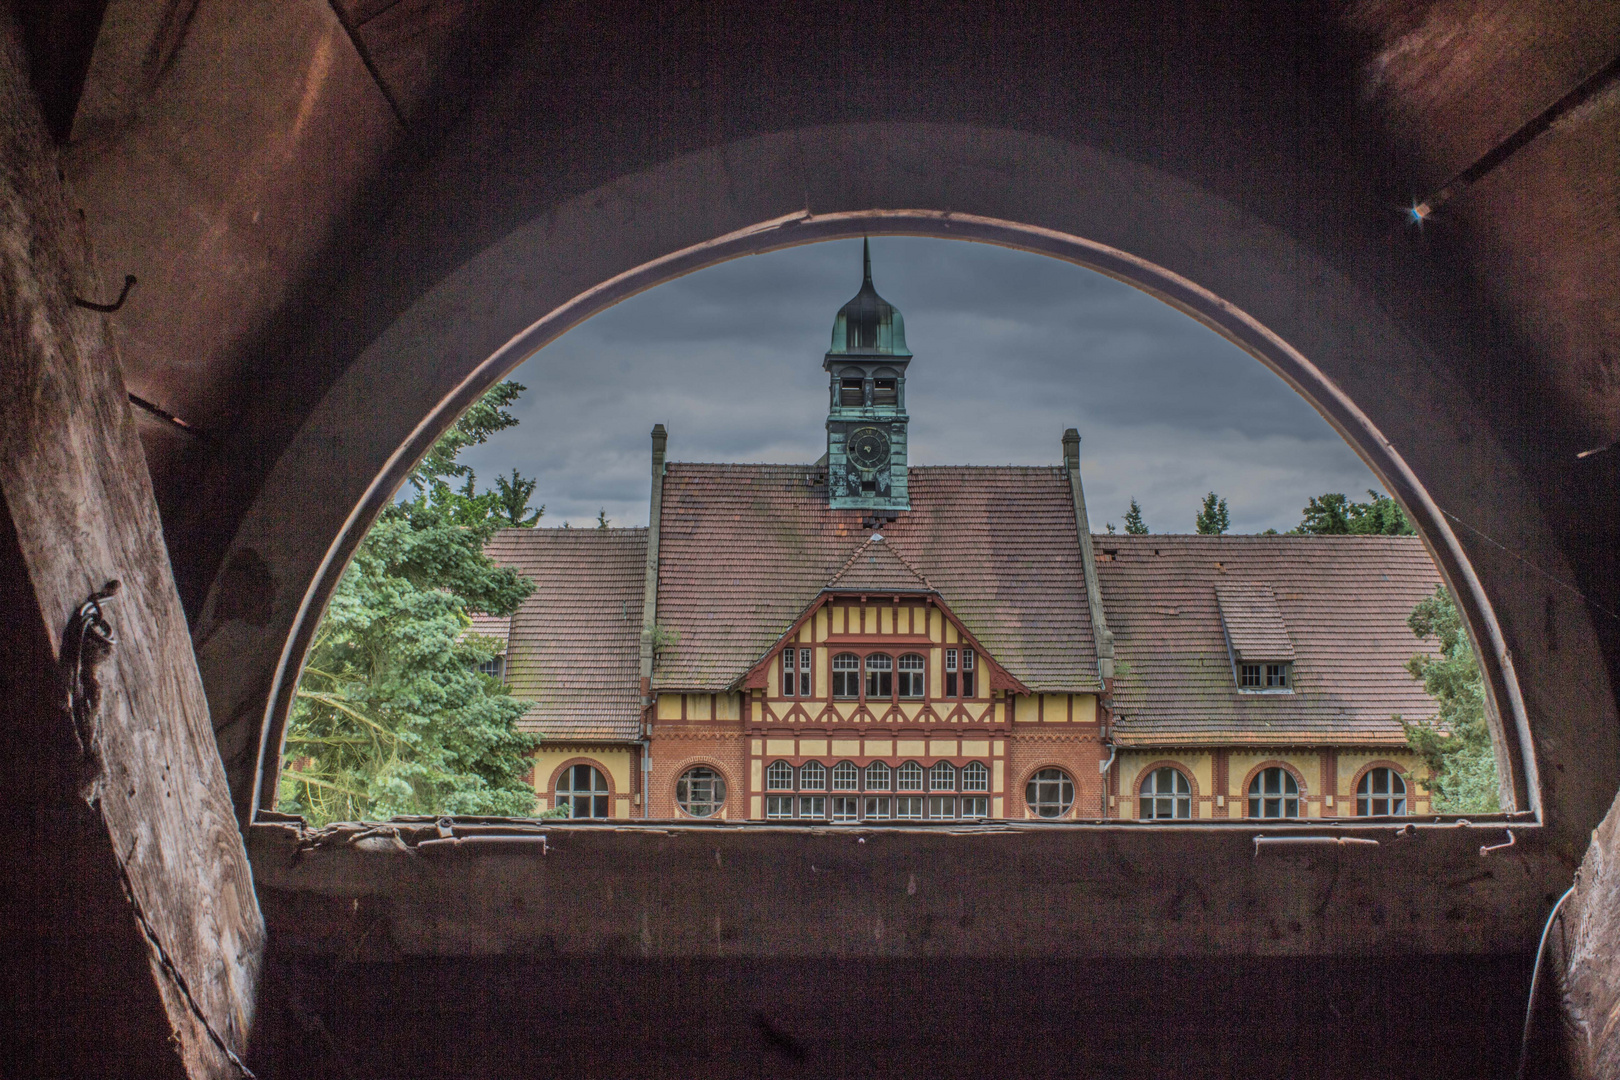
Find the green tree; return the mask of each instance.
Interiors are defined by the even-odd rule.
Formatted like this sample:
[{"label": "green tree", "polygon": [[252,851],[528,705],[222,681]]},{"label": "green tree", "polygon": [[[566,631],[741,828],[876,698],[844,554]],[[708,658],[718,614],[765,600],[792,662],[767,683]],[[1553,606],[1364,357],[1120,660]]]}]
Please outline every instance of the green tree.
[{"label": "green tree", "polygon": [[610,528],[611,523],[609,518],[605,515],[605,507],[599,511],[596,528],[601,529],[606,529]]},{"label": "green tree", "polygon": [[1134,496],[1130,501],[1130,506],[1124,518],[1124,527],[1127,534],[1134,535],[1147,535],[1149,530],[1144,521],[1141,509]]},{"label": "green tree", "polygon": [[1204,499],[1201,508],[1195,517],[1195,527],[1198,534],[1205,535],[1220,535],[1226,533],[1230,527],[1229,513],[1226,499],[1218,497],[1214,492],[1209,492]]},{"label": "green tree", "polygon": [[1438,813],[1487,813],[1500,811],[1496,758],[1485,714],[1484,689],[1478,661],[1456,605],[1443,584],[1432,595],[1417,603],[1408,620],[1408,625],[1419,640],[1436,639],[1440,654],[1421,653],[1412,657],[1405,666],[1439,705],[1435,721],[1410,723],[1398,716],[1412,748],[1422,756],[1430,771],[1431,808]]},{"label": "green tree", "polygon": [[1368,489],[1368,502],[1353,502],[1343,493],[1331,493],[1311,498],[1304,510],[1298,533],[1310,535],[1413,535],[1414,531],[1398,504],[1390,497]]},{"label": "green tree", "polygon": [[523,478],[514,467],[510,477],[497,477],[494,492],[496,499],[495,513],[500,517],[503,526],[534,528],[546,510],[543,504],[530,513],[529,502],[537,486],[537,480]]},{"label": "green tree", "polygon": [[[461,450],[516,422],[504,409],[524,388],[508,381],[489,391],[433,448],[410,478],[416,497],[384,508],[342,577],[310,650],[289,721],[279,801],[284,810],[303,814],[314,823],[411,814],[530,815],[535,795],[526,779],[536,741],[513,727],[528,706],[478,667],[495,656],[497,642],[468,633],[472,612],[509,615],[532,590],[532,583],[494,564],[482,551],[487,539],[509,521],[499,492],[476,493],[473,471],[455,460]],[[457,489],[447,481],[452,477],[466,478]]]}]

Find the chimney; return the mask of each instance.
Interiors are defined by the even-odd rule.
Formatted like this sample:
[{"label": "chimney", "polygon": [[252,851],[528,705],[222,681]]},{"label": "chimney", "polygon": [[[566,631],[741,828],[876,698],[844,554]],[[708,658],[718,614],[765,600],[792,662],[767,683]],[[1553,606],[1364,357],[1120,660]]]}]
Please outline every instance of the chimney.
[{"label": "chimney", "polygon": [[1096,566],[1095,554],[1079,467],[1080,436],[1076,428],[1068,428],[1063,435],[1064,470],[1070,484],[1089,610],[1098,658],[1099,676],[1107,687],[1114,674],[1114,638],[1108,627]]},{"label": "chimney", "polygon": [[647,538],[647,552],[644,573],[643,625],[640,644],[640,689],[644,708],[652,704],[650,684],[654,661],[654,636],[656,624],[656,605],[659,563],[659,548],[662,484],[666,469],[665,461],[667,441],[667,431],[662,423],[654,425],[651,434],[652,448],[649,523]]}]

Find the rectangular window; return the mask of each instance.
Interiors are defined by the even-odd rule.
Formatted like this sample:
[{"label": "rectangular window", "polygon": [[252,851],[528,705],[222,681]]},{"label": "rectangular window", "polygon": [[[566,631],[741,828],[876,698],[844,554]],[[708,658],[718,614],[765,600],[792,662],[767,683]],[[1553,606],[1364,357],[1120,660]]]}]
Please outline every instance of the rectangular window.
[{"label": "rectangular window", "polygon": [[958,686],[958,649],[946,649],[945,654],[945,697],[956,697]]},{"label": "rectangular window", "polygon": [[799,649],[799,697],[812,697],[812,658],[813,654],[811,649]]},{"label": "rectangular window", "polygon": [[962,677],[962,697],[971,698],[975,696],[974,679],[974,651],[963,649],[961,655]]},{"label": "rectangular window", "polygon": [[844,653],[833,657],[832,664],[833,695],[837,698],[855,698],[859,696],[860,661],[857,655],[850,653]]},{"label": "rectangular window", "polygon": [[804,796],[799,798],[799,818],[804,819],[823,819],[825,815],[825,804],[826,800],[824,796]]},{"label": "rectangular window", "polygon": [[952,819],[956,817],[956,799],[952,796],[928,796],[928,816],[933,819]]},{"label": "rectangular window", "polygon": [[859,820],[859,798],[851,796],[836,796],[831,799],[832,809],[831,820],[838,822],[853,822]]},{"label": "rectangular window", "polygon": [[875,378],[874,383],[874,392],[873,401],[874,405],[896,405],[898,401],[897,378]]},{"label": "rectangular window", "polygon": [[876,699],[880,700],[893,698],[893,662],[889,656],[881,654],[867,656],[865,663],[867,674],[866,696],[869,700]]},{"label": "rectangular window", "polygon": [[899,698],[924,698],[924,658],[918,654],[908,654],[900,657],[898,663]]},{"label": "rectangular window", "polygon": [[983,818],[988,816],[988,797],[978,796],[980,797],[962,797],[961,802],[961,818]]},{"label": "rectangular window", "polygon": [[1241,689],[1261,689],[1262,681],[1261,664],[1242,664],[1239,668],[1239,685]]},{"label": "rectangular window", "polygon": [[863,380],[858,377],[842,377],[839,383],[840,392],[839,399],[839,404],[846,407],[851,406],[858,407],[864,404]]},{"label": "rectangular window", "polygon": [[869,797],[865,798],[864,817],[868,820],[881,820],[890,818],[890,797]]},{"label": "rectangular window", "polygon": [[795,695],[796,681],[794,667],[795,649],[789,648],[783,650],[781,658],[782,663],[781,684],[781,694],[785,697]]},{"label": "rectangular window", "polygon": [[1287,688],[1289,684],[1289,664],[1265,664],[1265,685],[1267,689],[1278,688]]},{"label": "rectangular window", "polygon": [[497,679],[503,679],[505,655],[499,654],[479,664],[479,671],[485,675]]},{"label": "rectangular window", "polygon": [[791,819],[793,815],[793,806],[794,800],[792,796],[778,795],[766,796],[766,818],[771,819]]},{"label": "rectangular window", "polygon": [[896,818],[908,820],[921,819],[923,815],[923,798],[919,796],[910,796],[908,797],[899,797],[894,800]]}]

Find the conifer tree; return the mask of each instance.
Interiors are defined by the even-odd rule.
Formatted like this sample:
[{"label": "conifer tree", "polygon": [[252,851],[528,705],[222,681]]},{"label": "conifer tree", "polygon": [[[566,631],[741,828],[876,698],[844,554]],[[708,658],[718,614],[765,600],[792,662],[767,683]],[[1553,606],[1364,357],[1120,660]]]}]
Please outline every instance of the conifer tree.
[{"label": "conifer tree", "polygon": [[[533,589],[532,583],[490,561],[482,547],[496,529],[511,523],[500,492],[475,493],[473,471],[455,459],[460,451],[517,422],[504,408],[524,389],[508,381],[489,391],[431,450],[410,478],[416,497],[386,506],[356,552],[333,596],[302,671],[287,734],[279,805],[320,825],[333,820],[378,819],[403,814],[530,815],[536,799],[526,778],[536,741],[513,727],[528,705],[512,697],[502,682],[478,670],[496,654],[496,641],[468,634],[472,612],[509,615]],[[458,490],[449,483],[451,477],[466,478]]]},{"label": "conifer tree", "polygon": [[1343,493],[1330,493],[1311,498],[1304,509],[1301,523],[1296,532],[1309,535],[1413,535],[1414,531],[1398,504],[1390,497],[1368,489],[1368,502],[1352,502]]},{"label": "conifer tree", "polygon": [[599,510],[596,529],[610,529],[611,523],[605,513],[605,507]]},{"label": "conifer tree", "polygon": [[1218,497],[1214,492],[1209,492],[1204,499],[1202,506],[1195,518],[1195,527],[1198,534],[1205,535],[1221,535],[1227,532],[1230,527],[1229,513],[1226,499]]},{"label": "conifer tree", "polygon": [[1407,622],[1418,639],[1436,638],[1440,655],[1424,653],[1413,656],[1405,666],[1414,678],[1422,680],[1426,691],[1438,701],[1438,715],[1432,723],[1410,723],[1398,716],[1412,748],[1421,755],[1430,769],[1431,808],[1438,813],[1492,813],[1500,811],[1496,759],[1484,710],[1484,687],[1479,665],[1455,602],[1443,584],[1433,594],[1416,605]]},{"label": "conifer tree", "polygon": [[1132,535],[1147,535],[1149,530],[1144,521],[1141,509],[1134,496],[1130,501],[1129,508],[1124,518],[1124,525],[1126,533]]},{"label": "conifer tree", "polygon": [[496,501],[495,511],[501,519],[503,527],[535,528],[545,511],[543,504],[530,513],[529,501],[537,486],[537,480],[523,478],[514,466],[510,478],[497,476],[495,489]]}]

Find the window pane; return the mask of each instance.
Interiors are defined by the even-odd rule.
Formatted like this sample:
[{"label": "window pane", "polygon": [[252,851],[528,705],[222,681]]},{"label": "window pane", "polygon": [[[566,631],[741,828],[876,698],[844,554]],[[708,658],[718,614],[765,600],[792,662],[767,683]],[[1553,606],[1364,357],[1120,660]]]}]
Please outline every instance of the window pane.
[{"label": "window pane", "polygon": [[824,766],[818,762],[811,761],[804,764],[800,770],[800,790],[818,791],[825,790],[826,784],[826,771]]},{"label": "window pane", "polygon": [[781,693],[785,696],[793,696],[796,684],[794,666],[794,649],[785,649],[781,656],[782,668]]},{"label": "window pane", "polygon": [[766,816],[770,819],[788,819],[793,817],[793,797],[772,795],[766,797]]},{"label": "window pane", "polygon": [[831,820],[839,822],[852,822],[858,820],[858,808],[859,800],[855,797],[840,796],[831,798],[832,815]]},{"label": "window pane", "polygon": [[895,816],[899,819],[918,819],[922,818],[923,800],[922,796],[911,796],[895,798]]},{"label": "window pane", "polygon": [[929,806],[928,817],[936,819],[951,819],[956,817],[956,801],[954,797],[948,796],[930,796],[928,802]]},{"label": "window pane", "polygon": [[1059,818],[1071,808],[1073,800],[1073,785],[1068,775],[1058,768],[1039,770],[1029,781],[1026,788],[1026,802],[1033,813],[1042,818]]},{"label": "window pane", "polygon": [[960,817],[965,818],[982,818],[988,816],[988,798],[983,796],[965,797],[961,799]]},{"label": "window pane", "polygon": [[914,791],[919,792],[923,790],[923,770],[919,764],[913,761],[904,763],[897,771],[896,778],[896,791]]},{"label": "window pane", "polygon": [[878,820],[890,818],[890,799],[886,797],[867,797],[865,801],[864,817],[869,820]]},{"label": "window pane", "polygon": [[799,802],[799,817],[807,819],[821,819],[825,817],[825,796],[815,796],[813,797],[800,797]]},{"label": "window pane", "polygon": [[967,764],[963,767],[961,774],[961,790],[971,792],[979,792],[988,791],[989,772],[986,766],[981,762],[974,761]]},{"label": "window pane", "polygon": [[771,763],[767,771],[767,790],[791,790],[793,786],[793,768],[787,761],[778,760]]},{"label": "window pane", "polygon": [[930,790],[937,791],[955,791],[955,769],[948,761],[940,761],[935,764],[930,771],[929,784]]},{"label": "window pane", "polygon": [[870,791],[888,791],[890,786],[890,768],[884,763],[880,761],[869,764],[866,770],[866,788]]},{"label": "window pane", "polygon": [[698,766],[688,770],[677,783],[677,800],[683,811],[695,817],[708,817],[718,812],[724,804],[726,787],[723,778],[714,770],[706,766]]},{"label": "window pane", "polygon": [[853,763],[848,761],[838,762],[832,771],[832,789],[836,791],[852,791],[859,790],[859,771]]}]

